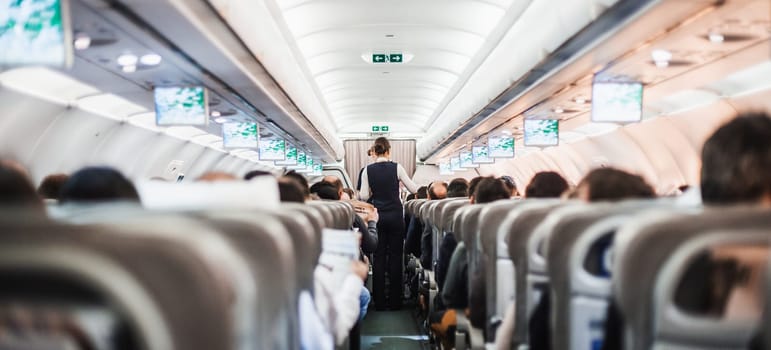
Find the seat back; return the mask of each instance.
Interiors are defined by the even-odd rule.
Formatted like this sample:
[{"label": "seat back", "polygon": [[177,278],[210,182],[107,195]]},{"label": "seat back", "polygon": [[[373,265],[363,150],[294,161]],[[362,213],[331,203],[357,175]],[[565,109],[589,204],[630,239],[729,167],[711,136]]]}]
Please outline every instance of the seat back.
[{"label": "seat back", "polygon": [[617,233],[614,245],[615,258],[613,262],[613,296],[624,318],[624,349],[649,349],[657,344],[681,344],[676,348],[691,349],[735,349],[737,344],[746,340],[748,330],[743,325],[723,324],[719,321],[698,319],[689,317],[672,305],[673,286],[680,280],[687,262],[693,260],[695,249],[709,244],[727,242],[731,239],[744,240],[750,244],[760,244],[762,240],[755,229],[767,231],[771,224],[771,214],[766,210],[754,208],[737,207],[733,208],[709,208],[698,214],[658,213],[637,219],[626,225]]},{"label": "seat back", "polygon": [[535,285],[541,288],[546,281],[546,277],[532,279],[528,278],[530,266],[532,260],[529,254],[530,243],[538,227],[550,213],[564,207],[580,205],[573,202],[560,202],[522,212],[517,220],[517,224],[508,226],[505,239],[509,255],[514,267],[515,326],[512,338],[513,345],[522,345],[528,343],[528,322],[533,306],[539,301],[534,299],[540,295],[534,295],[531,285]]},{"label": "seat back", "polygon": [[[119,319],[124,319],[131,335],[136,334],[136,349],[233,349],[239,342],[232,289],[223,276],[219,266],[192,244],[181,244],[178,238],[159,227],[130,227],[131,225],[82,225],[76,226],[15,215],[0,219],[0,282],[3,286],[0,296],[0,304],[5,305],[10,301],[23,305],[42,305],[47,309],[66,314],[72,310],[70,301],[93,303],[100,307],[115,311]],[[218,255],[218,238],[209,231],[177,222],[179,229],[190,230],[190,235],[202,244],[212,244],[213,254]],[[239,346],[251,346],[241,342]]]}]

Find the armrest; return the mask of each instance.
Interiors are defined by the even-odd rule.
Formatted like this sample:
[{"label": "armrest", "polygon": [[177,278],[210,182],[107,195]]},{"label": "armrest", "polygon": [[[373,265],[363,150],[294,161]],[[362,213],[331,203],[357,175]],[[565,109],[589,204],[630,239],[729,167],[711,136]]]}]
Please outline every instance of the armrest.
[{"label": "armrest", "polygon": [[463,350],[468,349],[467,335],[470,335],[470,331],[471,327],[470,321],[465,314],[465,310],[461,309],[456,309],[456,320],[455,343],[455,350]]}]

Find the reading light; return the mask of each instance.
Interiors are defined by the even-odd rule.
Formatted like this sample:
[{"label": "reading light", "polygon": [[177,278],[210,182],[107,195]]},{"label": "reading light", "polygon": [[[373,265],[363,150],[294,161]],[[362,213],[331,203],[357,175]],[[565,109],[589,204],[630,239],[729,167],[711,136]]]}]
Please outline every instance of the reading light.
[{"label": "reading light", "polygon": [[213,111],[209,114],[213,117],[220,117],[221,115],[221,113],[220,112],[215,110],[216,111]]},{"label": "reading light", "polygon": [[716,32],[712,32],[708,34],[708,38],[712,43],[716,43],[716,44],[724,42],[725,38],[724,35],[721,34]]},{"label": "reading light", "polygon": [[555,107],[553,110],[553,112],[557,114],[561,114],[564,113],[564,109],[560,107]]},{"label": "reading light", "polygon": [[150,54],[146,54],[142,56],[139,60],[140,63],[144,65],[150,66],[154,66],[160,64],[162,60],[161,56],[157,54],[152,53]]},{"label": "reading light", "polygon": [[656,66],[660,68],[664,68],[669,66],[669,62],[672,58],[672,54],[670,51],[659,49],[652,51],[651,56]]},{"label": "reading light", "polygon": [[655,65],[660,68],[665,68],[669,66],[669,61],[655,61]]},{"label": "reading light", "polygon": [[125,73],[132,73],[136,72],[137,68],[137,66],[135,65],[125,65],[123,66],[122,67],[122,71]]},{"label": "reading light", "polygon": [[584,104],[586,103],[586,99],[582,97],[578,97],[574,99],[574,102],[578,104]]},{"label": "reading light", "polygon": [[135,66],[138,62],[138,58],[136,55],[130,54],[122,54],[116,59],[117,63],[121,66]]},{"label": "reading light", "polygon": [[223,117],[219,117],[219,118],[214,119],[215,123],[222,124],[226,123],[228,120],[228,119]]},{"label": "reading light", "polygon": [[91,38],[88,36],[84,34],[78,34],[75,39],[73,43],[74,48],[77,50],[84,50],[89,48],[91,44]]}]

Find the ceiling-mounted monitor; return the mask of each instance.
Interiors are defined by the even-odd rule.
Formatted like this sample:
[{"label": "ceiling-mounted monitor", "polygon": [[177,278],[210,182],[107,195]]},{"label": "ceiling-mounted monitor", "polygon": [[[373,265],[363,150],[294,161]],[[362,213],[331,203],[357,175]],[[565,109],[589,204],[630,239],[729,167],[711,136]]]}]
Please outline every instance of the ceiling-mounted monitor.
[{"label": "ceiling-mounted monitor", "polygon": [[260,138],[259,143],[259,159],[265,161],[281,161],[285,160],[286,156],[286,143],[284,139],[278,138],[272,137],[274,138]]},{"label": "ceiling-mounted monitor", "polygon": [[313,169],[310,173],[309,175],[312,176],[322,176],[323,174],[323,164],[319,162],[314,162]]},{"label": "ceiling-mounted monitor", "polygon": [[306,154],[306,158],[305,167],[296,169],[297,172],[309,174],[313,171],[315,163],[315,161],[307,155]]},{"label": "ceiling-mounted monitor", "polygon": [[490,164],[495,162],[494,158],[489,156],[489,146],[472,146],[472,162],[476,164]]},{"label": "ceiling-mounted monitor", "polygon": [[72,50],[72,39],[68,6],[68,0],[7,0],[0,2],[0,67],[7,67],[33,65],[41,65],[61,67],[71,67],[73,57]]},{"label": "ceiling-mounted monitor", "polygon": [[257,123],[223,123],[222,128],[223,146],[226,148],[258,148],[258,141],[259,129]]},{"label": "ceiling-mounted monitor", "polygon": [[303,151],[298,150],[297,153],[297,158],[296,165],[288,167],[291,169],[296,169],[294,170],[301,169],[305,169],[306,167],[306,159],[307,161],[306,153]]},{"label": "ceiling-mounted monitor", "polygon": [[496,132],[498,133],[493,133],[488,136],[488,158],[511,158],[515,156],[515,150],[514,146],[515,142],[514,136],[509,132]]},{"label": "ceiling-mounted monitor", "polygon": [[188,125],[199,126],[208,124],[208,95],[207,90],[203,87],[156,87],[154,90],[154,95],[156,115],[156,124],[160,126]]},{"label": "ceiling-mounted monitor", "polygon": [[454,173],[451,169],[451,166],[449,161],[447,162],[440,162],[439,165],[439,171],[440,175],[454,175]]},{"label": "ceiling-mounted monitor", "polygon": [[458,155],[454,156],[449,159],[451,172],[452,171],[454,172],[458,171],[461,171],[466,170],[460,166],[460,159]]},{"label": "ceiling-mounted monitor", "polygon": [[287,143],[286,148],[285,160],[281,161],[275,161],[274,164],[280,166],[292,166],[297,165],[297,159],[298,151],[296,147],[291,145]]},{"label": "ceiling-mounted monitor", "polygon": [[471,151],[462,151],[460,152],[459,153],[460,163],[460,167],[463,168],[477,168],[480,166],[477,164],[473,163],[473,156]]},{"label": "ceiling-mounted monitor", "polygon": [[643,84],[639,82],[609,81],[594,81],[592,87],[592,101],[591,118],[592,122],[601,122],[630,123],[642,121]]},{"label": "ceiling-mounted monitor", "polygon": [[542,120],[526,119],[524,122],[524,146],[537,146],[541,147],[552,146],[557,146],[559,143],[559,120]]}]

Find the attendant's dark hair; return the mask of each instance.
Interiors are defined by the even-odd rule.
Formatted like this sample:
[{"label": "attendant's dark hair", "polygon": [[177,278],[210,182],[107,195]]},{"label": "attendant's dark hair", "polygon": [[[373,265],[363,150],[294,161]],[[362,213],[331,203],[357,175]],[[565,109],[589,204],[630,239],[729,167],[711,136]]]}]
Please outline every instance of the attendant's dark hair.
[{"label": "attendant's dark hair", "polygon": [[316,183],[310,187],[310,191],[312,194],[316,194],[319,198],[329,200],[340,200],[339,192],[337,187],[333,184],[328,182],[321,181]]},{"label": "attendant's dark hair", "polygon": [[534,175],[527,187],[525,195],[528,198],[545,198],[560,197],[569,187],[567,181],[559,174],[552,171],[540,172]]},{"label": "attendant's dark hair", "polygon": [[68,174],[52,174],[45,177],[41,182],[36,192],[44,199],[59,199],[62,186],[66,183],[69,178]]},{"label": "attendant's dark hair", "polygon": [[24,170],[18,164],[8,161],[0,160],[0,206],[9,206],[42,209],[43,204],[34,187]]},{"label": "attendant's dark hair", "polygon": [[416,193],[416,198],[419,199],[426,199],[428,196],[428,187],[426,186],[422,186],[420,187],[419,187]]},{"label": "attendant's dark hair", "polygon": [[300,186],[295,180],[287,178],[282,178],[278,180],[278,185],[280,197],[281,202],[289,202],[304,203],[306,197],[303,192]]},{"label": "attendant's dark hair", "polygon": [[468,197],[468,188],[469,186],[468,181],[463,178],[457,178],[452,180],[449,184],[447,188],[447,197],[449,198]]},{"label": "attendant's dark hair", "polygon": [[757,112],[743,113],[736,118],[722,126],[706,141],[702,151],[701,188],[702,201],[706,204],[729,204],[753,202],[771,194],[771,117],[768,113]]},{"label": "attendant's dark hair", "polygon": [[372,149],[376,156],[377,155],[383,155],[390,151],[391,147],[390,142],[384,137],[378,137],[374,142]]},{"label": "attendant's dark hair", "polygon": [[632,174],[615,168],[599,168],[592,171],[584,177],[578,186],[580,192],[580,188],[586,188],[588,195],[588,200],[592,202],[597,201],[609,201],[620,200],[630,198],[650,198],[655,197],[655,193],[652,188],[641,176]]},{"label": "attendant's dark hair", "polygon": [[132,201],[139,202],[140,198],[138,193],[130,180],[117,170],[109,167],[86,167],[74,173],[63,186],[61,192],[61,202],[99,202],[119,200],[120,201]]},{"label": "attendant's dark hair", "polygon": [[511,198],[511,192],[502,180],[491,177],[485,177],[480,180],[476,187],[475,202],[479,204],[492,202],[498,200]]}]

